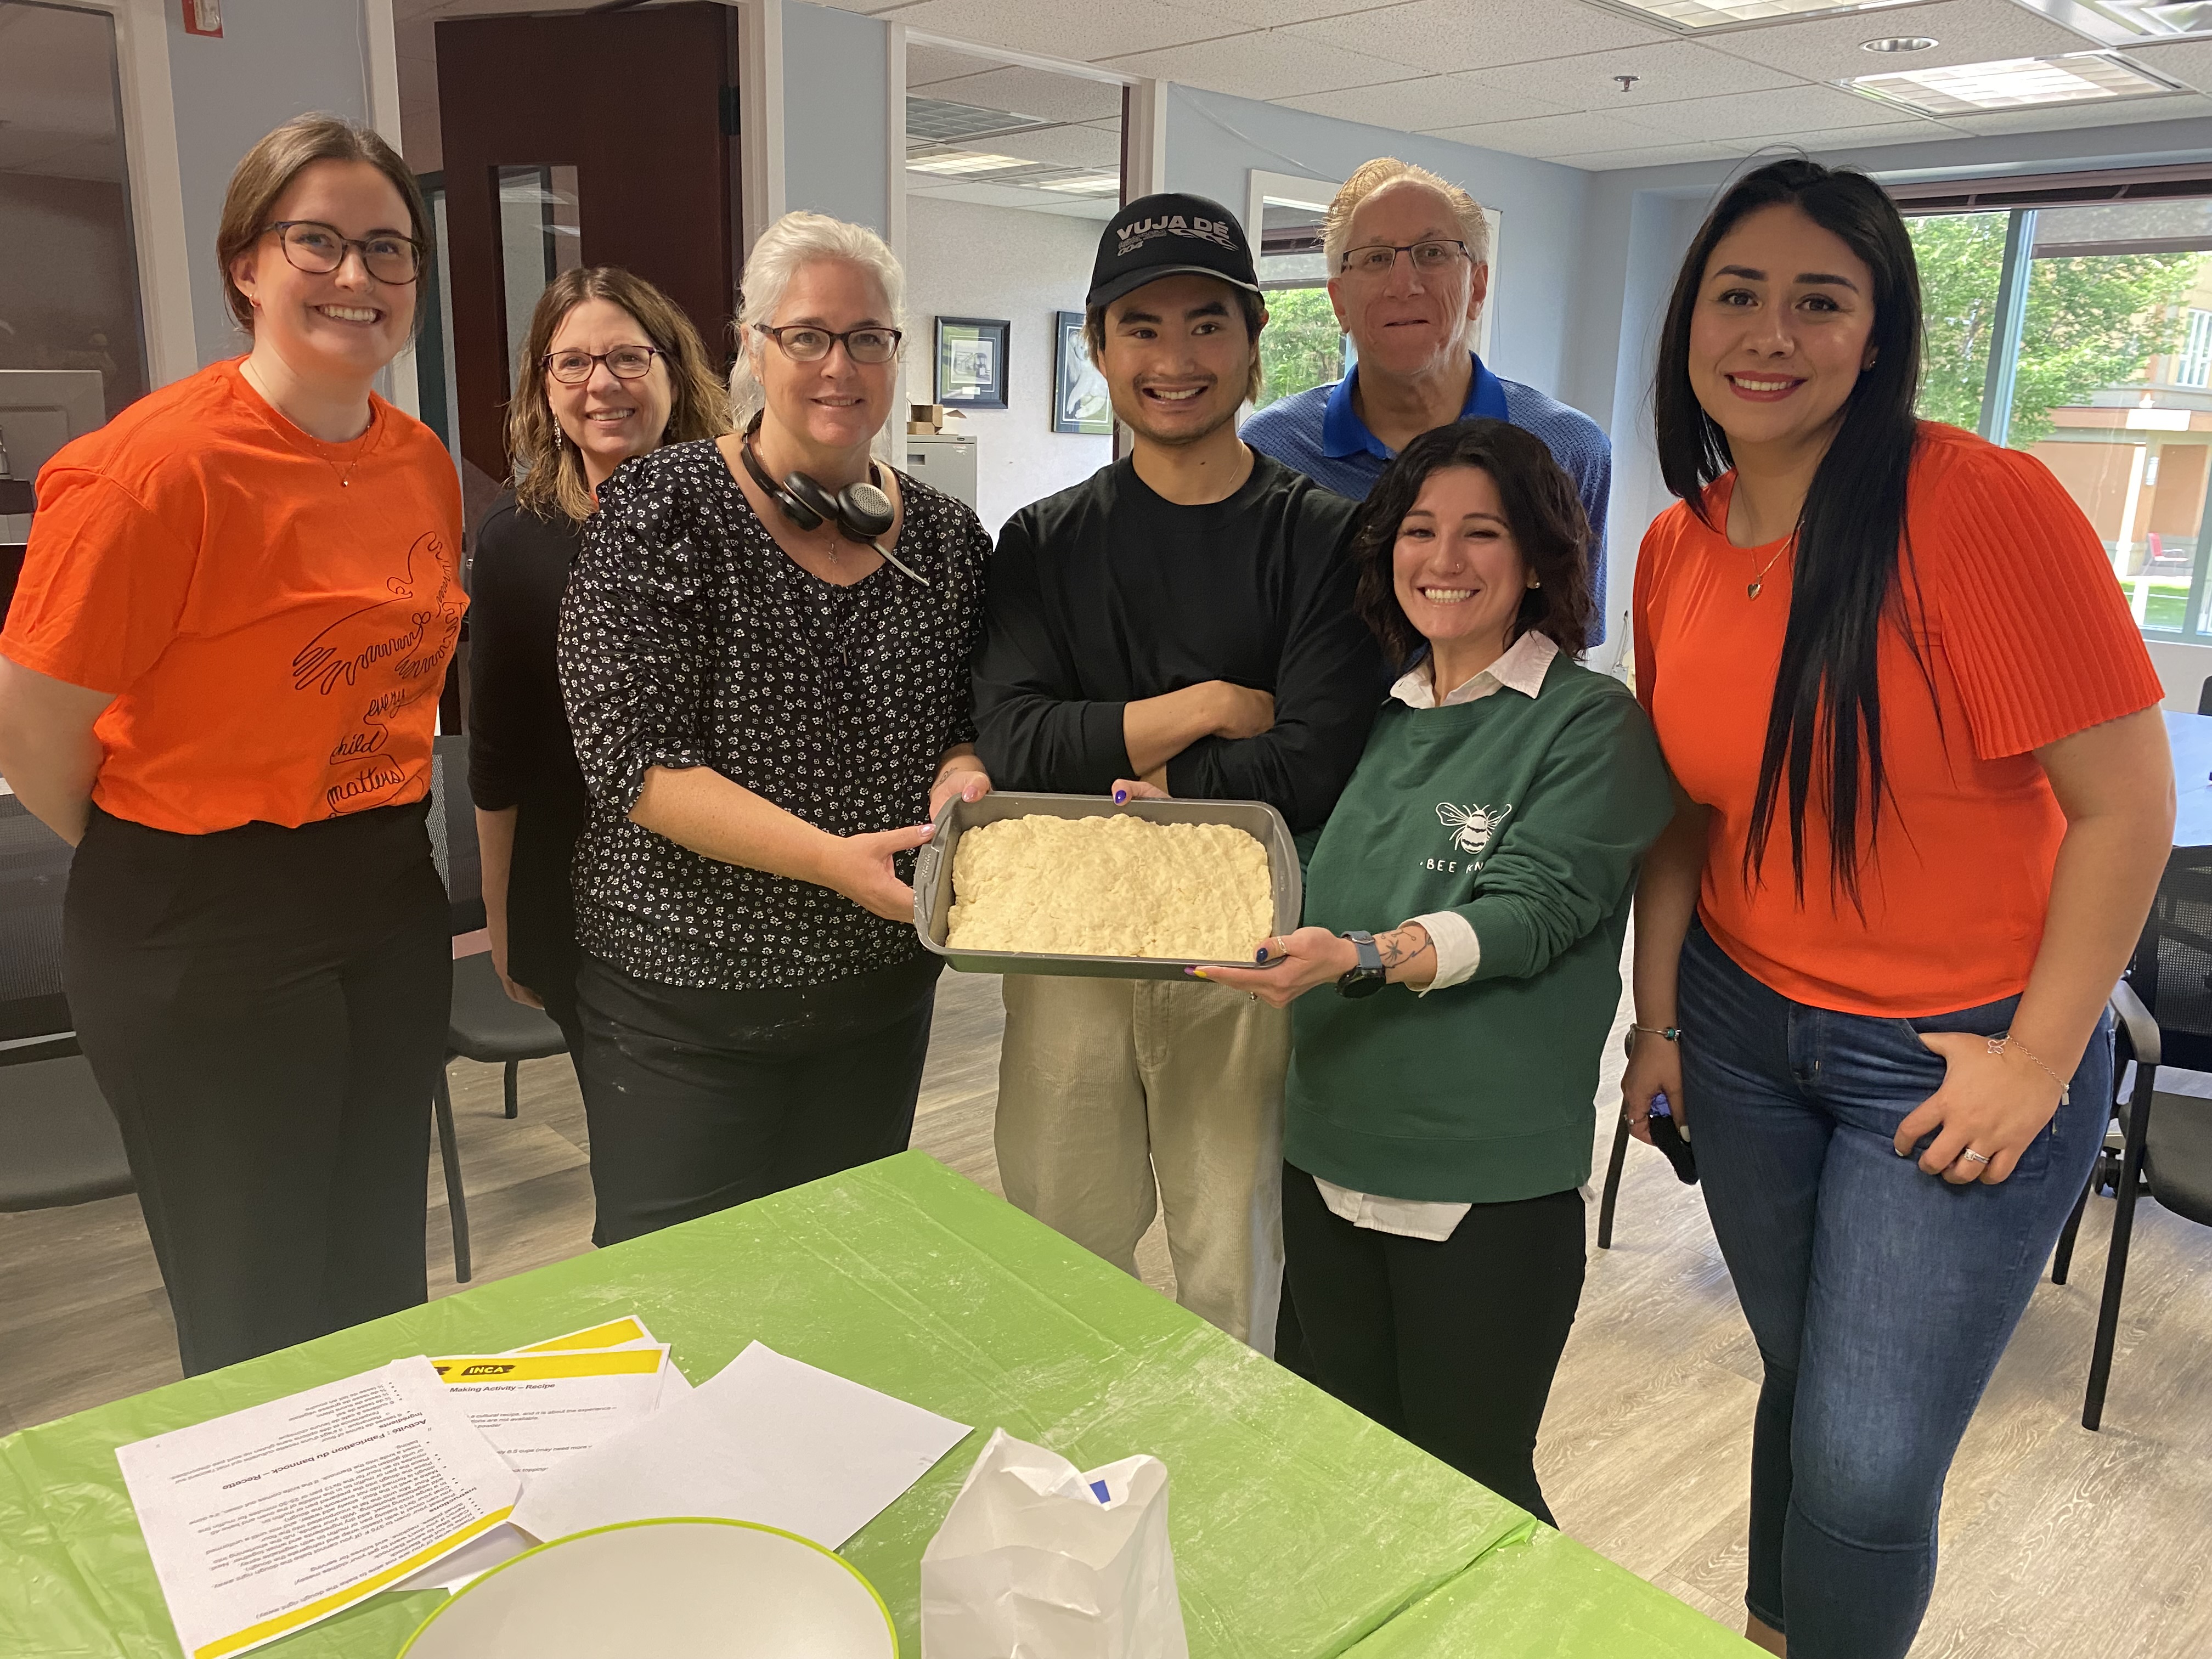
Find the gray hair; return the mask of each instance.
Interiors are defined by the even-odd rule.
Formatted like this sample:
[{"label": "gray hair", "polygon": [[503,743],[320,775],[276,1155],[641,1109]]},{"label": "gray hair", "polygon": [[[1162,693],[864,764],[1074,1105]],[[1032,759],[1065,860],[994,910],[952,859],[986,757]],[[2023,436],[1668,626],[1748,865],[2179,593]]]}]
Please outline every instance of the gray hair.
[{"label": "gray hair", "polygon": [[[1329,276],[1336,276],[1343,254],[1349,249],[1352,221],[1359,206],[1384,187],[1409,179],[1443,195],[1452,212],[1473,265],[1488,265],[1492,252],[1488,222],[1483,210],[1468,191],[1426,168],[1391,157],[1379,157],[1362,164],[1340,188],[1326,210],[1323,230],[1324,253]],[[1471,344],[1476,325],[1470,323],[1466,332]]]},{"label": "gray hair", "polygon": [[[734,429],[742,431],[764,406],[765,392],[757,368],[758,354],[768,343],[754,325],[772,323],[796,274],[809,264],[830,260],[847,261],[864,267],[874,276],[883,291],[891,326],[903,328],[903,270],[882,238],[868,228],[803,210],[787,213],[764,231],[747,258],[741,281],[742,304],[737,354],[730,372],[729,385]],[[886,422],[886,431],[897,422]]]}]

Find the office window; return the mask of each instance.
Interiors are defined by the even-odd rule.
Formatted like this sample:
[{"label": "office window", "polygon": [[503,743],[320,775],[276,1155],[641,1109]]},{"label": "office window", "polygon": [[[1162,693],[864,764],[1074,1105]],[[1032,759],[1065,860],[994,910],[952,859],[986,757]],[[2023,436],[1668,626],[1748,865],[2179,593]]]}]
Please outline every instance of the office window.
[{"label": "office window", "polygon": [[2212,197],[1923,215],[1910,221],[1923,276],[1927,354],[1918,411],[1925,417],[1963,426],[2042,459],[2091,520],[2138,625],[2148,637],[2212,643],[2212,594],[2204,534],[2208,487],[2212,487]]}]

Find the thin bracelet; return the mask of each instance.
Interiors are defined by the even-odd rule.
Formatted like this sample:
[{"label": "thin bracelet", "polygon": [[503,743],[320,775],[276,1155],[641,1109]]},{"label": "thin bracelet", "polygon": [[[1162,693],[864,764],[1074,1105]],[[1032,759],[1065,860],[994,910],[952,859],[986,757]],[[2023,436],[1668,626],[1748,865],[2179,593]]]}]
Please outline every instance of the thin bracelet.
[{"label": "thin bracelet", "polygon": [[1668,1042],[1679,1043],[1681,1034],[1680,1028],[1674,1026],[1662,1028],[1632,1023],[1629,1028],[1632,1032],[1642,1032],[1659,1036]]},{"label": "thin bracelet", "polygon": [[1987,1052],[1991,1055],[2002,1057],[2009,1047],[2015,1049],[2061,1085],[2061,1105],[2070,1104],[2070,1084],[2041,1059],[2014,1040],[2012,1033],[2008,1031],[1987,1038]]}]

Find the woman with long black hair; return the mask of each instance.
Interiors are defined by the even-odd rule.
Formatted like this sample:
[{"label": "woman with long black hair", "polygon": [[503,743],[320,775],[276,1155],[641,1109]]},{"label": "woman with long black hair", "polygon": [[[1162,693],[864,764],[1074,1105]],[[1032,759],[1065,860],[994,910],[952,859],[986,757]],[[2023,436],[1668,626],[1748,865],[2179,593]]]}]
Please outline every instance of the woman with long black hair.
[{"label": "woman with long black hair", "polygon": [[1634,599],[1638,686],[1677,783],[1677,816],[1645,860],[1636,908],[1634,1042],[1623,1109],[1640,1138],[1656,1091],[1692,1133],[1711,1217],[1765,1367],[1753,1441],[1747,1635],[1797,1659],[1900,1659],[1912,1642],[1934,1582],[1936,1519],[1948,1462],[2087,1172],[2112,1104],[2112,1045],[2102,1007],[2135,943],[2168,849],[2174,799],[2156,678],[2093,529],[2039,462],[1913,416],[1922,333],[1911,240],[1893,204],[1865,176],[1790,159],[1747,173],[1717,204],[1686,256],[1663,328],[1655,418],[1663,474],[1679,500],[1645,537]]}]

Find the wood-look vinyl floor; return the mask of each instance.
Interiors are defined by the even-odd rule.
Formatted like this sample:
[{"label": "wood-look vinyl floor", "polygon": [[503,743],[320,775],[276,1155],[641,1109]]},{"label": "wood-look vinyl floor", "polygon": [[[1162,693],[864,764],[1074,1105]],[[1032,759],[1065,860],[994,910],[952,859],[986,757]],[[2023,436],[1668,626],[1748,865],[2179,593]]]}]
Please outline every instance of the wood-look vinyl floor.
[{"label": "wood-look vinyl floor", "polygon": [[[2092,1204],[2069,1286],[2041,1285],[1956,1459],[1943,1510],[1943,1568],[1914,1659],[2196,1659],[2212,1651],[2212,1235],[2147,1202],[2140,1209],[2105,1429],[2093,1436],[2078,1421],[2112,1204]],[[1656,1153],[1632,1147],[1612,1251],[1595,1254],[1578,1320],[1553,1395],[1538,1462],[1548,1498],[1566,1531],[1714,1617],[1741,1626],[1750,1425],[1759,1366],[1695,1191],[1680,1186]],[[175,1378],[173,1328],[135,1198],[0,1219],[0,1433],[102,1403]],[[479,1284],[586,1250],[592,1205],[582,1105],[566,1059],[526,1063],[518,1121],[502,1119],[499,1070],[457,1061],[451,1072]],[[988,1189],[999,1190],[991,1136],[1000,1012],[997,980],[948,974],[943,983],[914,1143]],[[433,1295],[454,1291],[443,1190],[433,1167],[429,1231]],[[1172,1290],[1158,1228],[1139,1252],[1146,1282]],[[1610,1137],[1610,1112],[1600,1113],[1598,1169]],[[2175,1079],[2175,1087],[2212,1094],[2212,1081]]]}]

